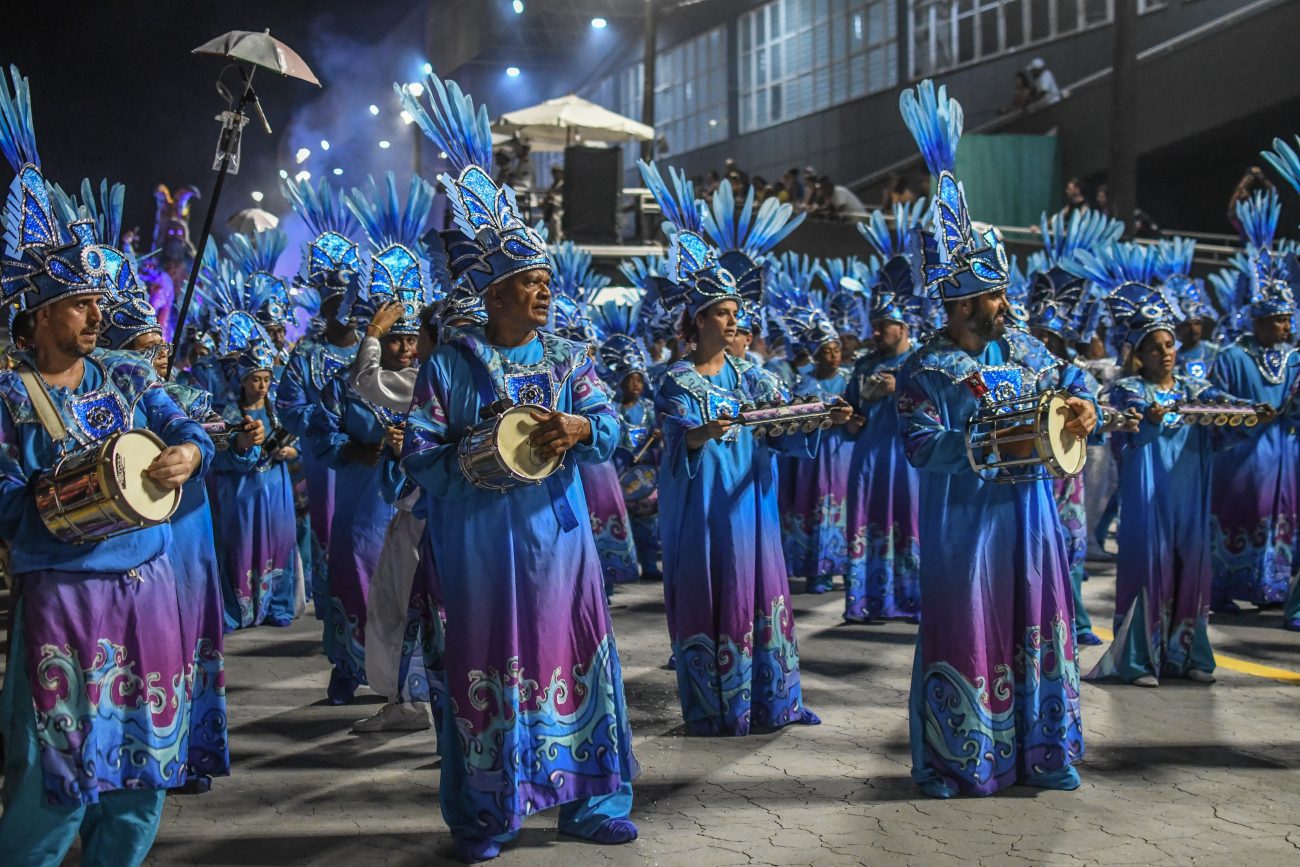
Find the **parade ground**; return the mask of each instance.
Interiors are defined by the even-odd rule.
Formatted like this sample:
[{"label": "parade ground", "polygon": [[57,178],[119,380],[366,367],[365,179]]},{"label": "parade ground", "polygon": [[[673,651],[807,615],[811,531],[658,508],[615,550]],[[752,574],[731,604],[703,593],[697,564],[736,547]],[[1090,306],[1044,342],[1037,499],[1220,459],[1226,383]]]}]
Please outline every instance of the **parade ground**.
[{"label": "parade ground", "polygon": [[[1168,679],[1157,689],[1085,683],[1082,689],[1087,752],[1079,791],[1068,793],[1016,787],[994,797],[941,802],[921,798],[910,780],[906,709],[915,627],[905,623],[864,626],[841,624],[842,594],[795,597],[805,696],[825,724],[730,740],[685,738],[681,726],[659,584],[619,586],[612,606],[640,764],[634,812],[641,838],[628,846],[602,847],[556,836],[554,811],[532,817],[498,863],[516,865],[873,865],[1191,864],[1260,866],[1300,863],[1300,635],[1281,631],[1276,610],[1213,618],[1210,633],[1219,656],[1218,683],[1208,687]],[[363,690],[353,706],[331,707],[324,702],[328,668],[319,651],[320,625],[308,614],[286,629],[258,628],[226,637],[232,773],[203,796],[170,795],[151,865],[438,865],[451,863],[451,841],[437,807],[439,768],[433,733],[350,735],[351,723],[379,709],[381,700]],[[1114,572],[1094,567],[1085,595],[1096,625],[1110,624]],[[1105,648],[1084,648],[1085,671]]]}]

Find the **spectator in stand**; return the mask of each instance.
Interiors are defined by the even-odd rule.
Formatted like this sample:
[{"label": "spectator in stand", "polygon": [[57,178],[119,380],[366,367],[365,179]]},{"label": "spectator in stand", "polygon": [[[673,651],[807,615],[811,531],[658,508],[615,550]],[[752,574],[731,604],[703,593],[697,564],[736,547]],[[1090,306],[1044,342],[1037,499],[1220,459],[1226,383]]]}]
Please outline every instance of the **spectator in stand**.
[{"label": "spectator in stand", "polygon": [[1011,102],[1010,106],[997,109],[999,114],[1009,114],[1024,111],[1030,104],[1034,97],[1034,91],[1030,79],[1028,71],[1024,70],[1014,72]]},{"label": "spectator in stand", "polygon": [[1241,224],[1236,215],[1236,209],[1238,202],[1249,199],[1254,193],[1268,190],[1273,188],[1272,182],[1268,179],[1259,166],[1252,166],[1240,180],[1235,188],[1228,204],[1228,219],[1239,237],[1244,238]]},{"label": "spectator in stand", "polygon": [[781,201],[797,204],[803,200],[804,194],[804,185],[797,167],[792,167],[782,176],[781,185],[785,191],[785,197]]},{"label": "spectator in stand", "polygon": [[865,204],[850,190],[846,186],[834,184],[828,176],[822,179],[828,187],[832,214],[833,219],[842,220],[865,216],[867,212]]},{"label": "spectator in stand", "polygon": [[551,183],[545,192],[542,204],[543,210],[543,216],[551,241],[555,242],[561,239],[561,229],[563,210],[564,169],[562,165],[553,165],[550,170],[551,174]]},{"label": "spectator in stand", "polygon": [[1061,212],[1064,218],[1069,219],[1074,213],[1086,211],[1091,209],[1083,190],[1082,181],[1076,177],[1072,177],[1067,182],[1064,189],[1066,202]]},{"label": "spectator in stand", "polygon": [[1026,69],[1027,76],[1030,87],[1030,104],[1041,102],[1048,104],[1053,104],[1060,101],[1061,94],[1053,73],[1048,69],[1044,60],[1039,57],[1033,59]]},{"label": "spectator in stand", "polygon": [[1108,185],[1103,183],[1098,186],[1094,198],[1094,208],[1106,216],[1111,216],[1111,211],[1110,207]]},{"label": "spectator in stand", "polygon": [[704,189],[707,196],[711,196],[720,186],[721,182],[721,177],[717,171],[710,171],[706,181],[706,184]]},{"label": "spectator in stand", "polygon": [[904,175],[897,173],[891,173],[887,179],[881,207],[887,212],[892,213],[893,207],[898,204],[910,204],[916,200],[916,194],[911,188],[909,183]]},{"label": "spectator in stand", "polygon": [[740,170],[734,158],[727,158],[724,163],[723,176],[732,181],[733,189],[738,186],[743,189],[747,189],[751,185],[748,174]]}]

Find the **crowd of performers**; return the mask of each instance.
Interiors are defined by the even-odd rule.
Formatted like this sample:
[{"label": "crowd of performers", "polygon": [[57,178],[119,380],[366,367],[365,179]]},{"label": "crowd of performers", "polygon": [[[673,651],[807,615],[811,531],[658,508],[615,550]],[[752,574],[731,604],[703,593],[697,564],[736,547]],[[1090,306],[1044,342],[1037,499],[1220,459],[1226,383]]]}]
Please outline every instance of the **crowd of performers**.
[{"label": "crowd of performers", "polygon": [[[926,796],[987,795],[1015,783],[1069,790],[1079,785],[1081,676],[1153,687],[1170,676],[1211,684],[1215,664],[1206,629],[1210,611],[1283,605],[1285,627],[1300,630],[1294,549],[1299,358],[1292,346],[1294,249],[1274,239],[1281,208],[1271,191],[1238,206],[1249,244],[1232,266],[1205,282],[1191,277],[1193,242],[1123,243],[1121,225],[1092,212],[1043,218],[1043,249],[1020,267],[993,229],[973,223],[954,172],[962,109],[929,81],[901,94],[902,114],[937,182],[935,201],[901,205],[862,224],[863,256],[824,262],[773,251],[801,222],[788,205],[737,196],[727,183],[703,202],[681,172],[640,164],[663,213],[668,255],[625,262],[623,294],[573,245],[551,246],[520,218],[512,189],[494,184],[488,115],[454,84],[429,76],[425,104],[398,88],[406,109],[455,167],[438,179],[455,215],[446,232],[428,231],[434,186],[388,177],[351,190],[287,180],[283,193],[310,232],[297,276],[279,272],[286,236],[275,230],[231,237],[202,251],[197,310],[173,359],[121,231],[122,187],[85,183],[71,193],[46,178],[37,150],[27,85],[15,70],[0,92],[0,144],[14,172],[5,211],[3,293],[12,345],[0,381],[0,535],[8,549],[14,604],[0,720],[6,754],[0,850],[57,865],[80,833],[85,864],[138,864],[151,847],[167,789],[201,792],[229,770],[223,640],[232,630],[287,626],[310,609],[321,622],[330,704],[346,705],[365,684],[388,702],[354,731],[435,729],[441,758],[439,804],[462,861],[492,859],[531,813],[558,806],[560,832],[607,845],[633,840],[632,783],[638,772],[608,600],[622,581],[660,580],[685,729],[692,736],[734,736],[820,722],[802,694],[790,585],[825,594],[842,575],[845,621],[918,623],[909,716],[914,778]],[[34,490],[63,460],[137,428],[162,441],[147,478],[182,495],[171,521],[88,542],[54,536]],[[1042,447],[1013,436],[988,453],[972,451],[967,423],[1015,400],[1058,394],[1068,435],[1088,441],[1087,472],[1061,478],[1043,470]],[[559,468],[527,485],[479,474],[483,426],[512,406],[531,405],[525,451]],[[1115,639],[1084,676],[1078,647],[1099,643],[1080,596],[1090,554],[1097,559],[1118,513]],[[759,437],[741,413],[802,398],[822,403],[822,424]],[[1254,425],[1198,425],[1189,403],[1249,408]],[[1284,141],[1265,154],[1283,177],[1300,188],[1300,158]],[[308,330],[291,346],[286,324],[306,321]]]}]

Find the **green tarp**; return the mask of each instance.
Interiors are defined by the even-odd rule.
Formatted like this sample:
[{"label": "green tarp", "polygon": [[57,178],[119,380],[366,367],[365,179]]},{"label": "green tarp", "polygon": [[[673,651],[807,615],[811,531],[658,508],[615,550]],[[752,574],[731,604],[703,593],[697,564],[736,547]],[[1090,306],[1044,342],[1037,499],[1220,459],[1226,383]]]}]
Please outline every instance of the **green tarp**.
[{"label": "green tarp", "polygon": [[1057,136],[996,134],[963,136],[958,150],[956,174],[963,184],[972,219],[1002,226],[1037,226],[1043,211],[1053,212],[1059,209],[1063,200],[1063,163]]}]

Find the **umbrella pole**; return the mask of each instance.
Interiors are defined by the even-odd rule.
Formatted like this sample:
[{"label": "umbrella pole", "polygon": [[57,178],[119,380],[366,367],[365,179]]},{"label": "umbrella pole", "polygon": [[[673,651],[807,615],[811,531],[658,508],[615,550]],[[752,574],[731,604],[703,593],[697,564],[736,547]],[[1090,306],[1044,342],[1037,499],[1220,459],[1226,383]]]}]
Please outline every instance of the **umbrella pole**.
[{"label": "umbrella pole", "polygon": [[[230,166],[231,154],[227,151],[223,152],[220,165],[196,249],[196,253],[178,314],[175,321],[171,349],[168,362],[166,379],[170,380],[179,351],[184,328],[193,296],[206,244],[210,236],[217,207]],[[251,76],[245,76],[246,87],[238,105],[234,110],[235,115],[243,116],[243,109],[248,101],[251,90]]]}]

